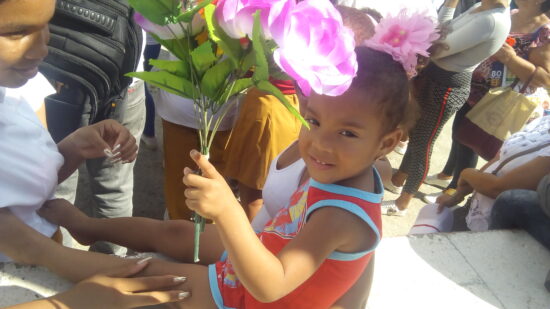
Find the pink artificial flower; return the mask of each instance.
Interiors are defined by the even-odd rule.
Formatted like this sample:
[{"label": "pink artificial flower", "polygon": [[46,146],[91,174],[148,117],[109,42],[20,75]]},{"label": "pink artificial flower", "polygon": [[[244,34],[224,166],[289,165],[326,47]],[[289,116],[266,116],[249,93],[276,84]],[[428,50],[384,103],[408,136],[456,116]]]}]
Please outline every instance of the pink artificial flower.
[{"label": "pink artificial flower", "polygon": [[355,50],[354,33],[343,25],[342,17],[329,0],[306,0],[298,3],[294,8],[283,7],[278,11],[286,13],[284,24],[271,23],[270,27],[273,38],[279,47],[274,53],[274,59],[281,69],[296,80],[305,95],[309,95],[312,89],[318,94],[334,96],[340,95],[348,89],[357,72],[357,62]]},{"label": "pink artificial flower", "polygon": [[253,15],[259,8],[261,11],[261,22],[264,33],[265,39],[271,39],[271,34],[269,30],[269,19],[273,22],[279,22],[284,16],[278,16],[270,18],[270,11],[275,7],[275,13],[278,15],[283,11],[285,7],[293,7],[296,0],[219,0],[215,13],[219,24],[226,33],[232,38],[239,39],[247,36],[252,38],[252,34],[254,19]]},{"label": "pink artificial flower", "polygon": [[[145,31],[154,34],[163,40],[178,39],[186,36],[184,29],[188,26],[186,23],[168,24],[163,26],[152,22],[139,13],[135,11],[134,19],[139,26]],[[202,31],[206,25],[205,21],[199,14],[195,14],[191,23],[192,29],[192,35],[196,35]]]},{"label": "pink artificial flower", "polygon": [[404,8],[395,16],[388,15],[376,26],[374,36],[364,42],[365,45],[371,48],[388,53],[392,56],[394,60],[400,62],[409,75],[413,76],[416,75],[417,56],[420,55],[427,57],[429,56],[428,49],[434,41],[439,38],[436,29],[436,23],[429,17],[427,13],[417,13],[409,14]]}]

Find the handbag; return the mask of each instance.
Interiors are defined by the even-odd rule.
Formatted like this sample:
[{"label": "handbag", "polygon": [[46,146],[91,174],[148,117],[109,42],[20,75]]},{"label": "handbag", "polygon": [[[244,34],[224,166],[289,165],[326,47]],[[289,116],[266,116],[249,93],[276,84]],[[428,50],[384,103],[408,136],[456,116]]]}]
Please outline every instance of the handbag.
[{"label": "handbag", "polygon": [[537,106],[537,103],[531,100],[524,95],[537,70],[537,68],[522,87],[518,93],[513,89],[519,82],[518,78],[509,86],[490,89],[488,93],[468,112],[460,123],[458,128],[454,135],[455,139],[462,144],[469,147],[486,160],[492,159],[500,149],[504,140],[512,134],[520,130],[525,124]]}]

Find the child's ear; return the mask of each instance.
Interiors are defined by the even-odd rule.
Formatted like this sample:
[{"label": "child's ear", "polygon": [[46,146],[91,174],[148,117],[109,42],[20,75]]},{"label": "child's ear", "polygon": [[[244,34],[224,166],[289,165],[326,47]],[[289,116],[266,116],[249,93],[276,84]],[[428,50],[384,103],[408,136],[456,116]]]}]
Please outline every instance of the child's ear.
[{"label": "child's ear", "polygon": [[380,148],[378,157],[382,157],[386,155],[392,151],[394,149],[401,139],[404,133],[402,128],[397,128],[382,136],[380,144]]}]

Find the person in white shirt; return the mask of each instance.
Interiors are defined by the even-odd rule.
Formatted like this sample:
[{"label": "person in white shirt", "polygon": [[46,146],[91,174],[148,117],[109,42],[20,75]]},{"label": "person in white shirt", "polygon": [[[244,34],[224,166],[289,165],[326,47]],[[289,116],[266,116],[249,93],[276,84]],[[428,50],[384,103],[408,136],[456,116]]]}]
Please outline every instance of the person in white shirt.
[{"label": "person in white shirt", "polygon": [[[55,0],[0,0],[0,243],[0,260],[14,259],[19,262],[29,262],[25,257],[40,259],[42,250],[57,252],[56,260],[70,264],[71,257],[64,253],[87,255],[93,261],[98,254],[63,247],[51,239],[59,228],[37,215],[37,210],[53,196],[57,184],[72,174],[84,159],[104,157],[108,153],[114,153],[113,159],[130,162],[135,160],[137,149],[136,141],[129,131],[113,120],[108,120],[77,130],[56,145],[44,127],[36,113],[43,114],[43,98],[54,91],[45,78],[38,73],[38,66],[47,53],[47,42],[49,38],[48,22],[54,13]],[[189,295],[174,289],[182,280],[174,276],[163,276],[129,279],[115,277],[128,277],[144,269],[146,262],[136,263],[130,261],[120,264],[119,268],[88,279],[69,291],[47,299],[15,306],[13,308],[90,308],[104,308],[119,304],[118,308],[127,308],[178,300]],[[170,289],[164,292],[150,292],[150,290]]]}]

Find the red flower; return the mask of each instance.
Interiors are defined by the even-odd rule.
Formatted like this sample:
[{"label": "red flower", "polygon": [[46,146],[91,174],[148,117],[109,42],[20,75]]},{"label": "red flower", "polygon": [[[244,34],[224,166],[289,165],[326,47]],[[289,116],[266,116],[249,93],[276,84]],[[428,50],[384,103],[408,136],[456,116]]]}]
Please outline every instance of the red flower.
[{"label": "red flower", "polygon": [[507,36],[506,43],[512,47],[514,47],[516,43],[516,39],[512,37],[508,37]]}]

